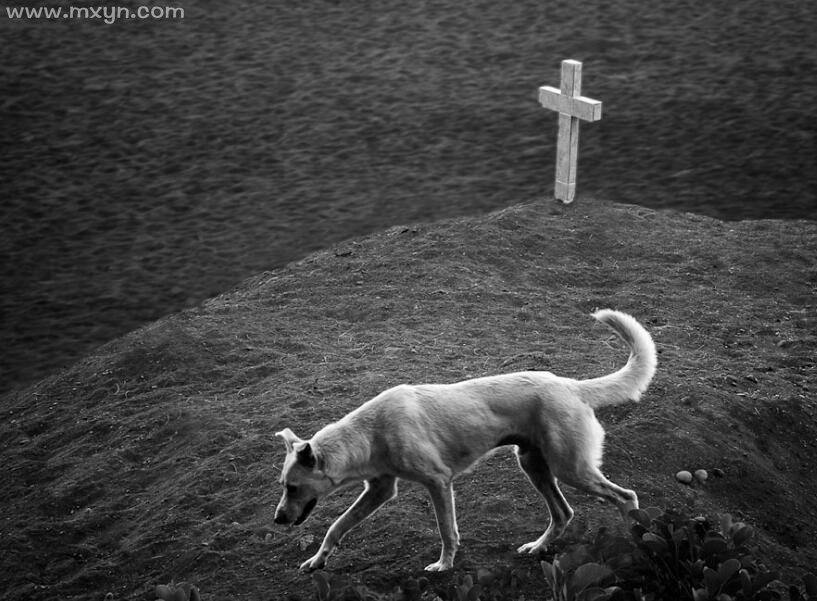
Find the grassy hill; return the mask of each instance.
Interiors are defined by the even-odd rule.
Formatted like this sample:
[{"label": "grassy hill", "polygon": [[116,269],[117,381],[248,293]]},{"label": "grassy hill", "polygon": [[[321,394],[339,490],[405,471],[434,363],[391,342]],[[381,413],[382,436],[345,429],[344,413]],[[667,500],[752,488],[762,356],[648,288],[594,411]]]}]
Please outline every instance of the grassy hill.
[{"label": "grassy hill", "polygon": [[[115,599],[146,598],[155,584],[178,578],[196,583],[206,598],[276,599],[311,590],[310,581],[296,567],[314,551],[330,521],[351,501],[354,491],[329,498],[301,529],[285,530],[271,524],[284,446],[271,433],[287,425],[305,437],[385,388],[403,382],[451,382],[467,377],[526,369],[544,369],[579,377],[602,375],[622,364],[627,354],[616,339],[588,316],[595,307],[613,307],[632,313],[652,332],[660,352],[658,375],[642,402],[599,412],[608,433],[605,468],[614,481],[638,491],[644,506],[675,506],[710,515],[729,511],[757,527],[765,561],[792,576],[817,563],[817,480],[813,476],[817,442],[817,327],[817,224],[803,221],[723,221],[584,198],[569,208],[538,200],[480,217],[393,228],[367,238],[345,242],[273,272],[264,273],[194,309],[164,318],[103,347],[67,370],[2,400],[0,475],[0,576],[4,599],[100,599],[109,591]],[[457,483],[462,548],[455,566],[459,571],[502,564],[537,569],[535,558],[515,556],[514,547],[540,533],[546,523],[546,508],[505,451],[486,460]],[[401,496],[349,536],[329,568],[373,587],[390,587],[401,575],[414,574],[436,557],[439,538],[424,490],[404,483]],[[568,490],[577,518],[570,536],[619,520],[614,509]],[[696,488],[679,485],[673,477],[677,469],[720,468],[725,475]]]},{"label": "grassy hill", "polygon": [[[184,2],[185,19],[118,20],[109,26],[100,19],[0,19],[0,197],[4,201],[0,237],[0,340],[0,392],[39,379],[101,344],[171,312],[193,305],[260,271],[279,267],[332,243],[406,223],[484,213],[551,192],[558,117],[535,101],[539,85],[558,85],[561,59],[583,60],[583,94],[604,101],[604,119],[581,128],[580,192],[614,201],[697,212],[720,218],[817,218],[817,169],[813,169],[817,131],[817,12],[810,0],[717,2],[625,0],[495,1],[261,2],[254,0]],[[52,0],[49,5],[67,7],[71,0]]]}]

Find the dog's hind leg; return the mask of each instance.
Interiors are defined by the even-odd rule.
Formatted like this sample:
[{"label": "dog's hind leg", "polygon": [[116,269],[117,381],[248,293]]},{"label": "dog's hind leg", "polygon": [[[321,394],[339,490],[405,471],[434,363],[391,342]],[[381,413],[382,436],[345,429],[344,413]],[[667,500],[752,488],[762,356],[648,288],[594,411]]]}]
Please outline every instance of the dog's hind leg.
[{"label": "dog's hind leg", "polygon": [[574,514],[558,486],[556,479],[539,449],[533,448],[527,448],[523,450],[517,447],[516,454],[519,465],[535,488],[541,493],[545,500],[550,514],[550,523],[544,533],[537,540],[524,544],[518,548],[518,553],[536,553],[545,549],[547,545],[563,533]]},{"label": "dog's hind leg", "polygon": [[605,499],[616,505],[625,522],[629,522],[629,511],[638,508],[638,499],[635,492],[621,487],[609,481],[600,471],[603,444],[605,432],[591,410],[576,426],[572,437],[574,445],[570,452],[564,454],[561,463],[553,465],[555,475],[563,482],[580,490]]},{"label": "dog's hind leg", "polygon": [[441,537],[442,547],[440,560],[425,567],[425,571],[441,571],[451,569],[453,565],[453,560],[459,545],[459,534],[456,520],[452,481],[441,481],[433,480],[424,483],[431,497],[435,511],[439,532]]},{"label": "dog's hind leg", "polygon": [[321,568],[325,565],[326,558],[333,552],[343,537],[355,526],[370,515],[383,504],[397,495],[397,480],[395,476],[385,475],[366,481],[364,490],[356,500],[330,527],[317,553],[301,565],[299,569],[309,571]]},{"label": "dog's hind leg", "polygon": [[586,465],[572,474],[561,475],[563,481],[576,488],[605,499],[613,503],[618,509],[626,523],[630,522],[629,511],[639,508],[637,495],[634,491],[623,488],[608,480],[596,466]]}]

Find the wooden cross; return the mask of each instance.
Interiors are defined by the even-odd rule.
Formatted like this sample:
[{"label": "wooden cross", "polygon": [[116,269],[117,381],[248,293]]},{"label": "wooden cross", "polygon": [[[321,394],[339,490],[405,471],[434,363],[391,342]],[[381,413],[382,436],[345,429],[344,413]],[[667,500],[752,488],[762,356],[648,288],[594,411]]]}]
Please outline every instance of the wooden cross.
[{"label": "wooden cross", "polygon": [[559,112],[559,122],[554,196],[566,203],[571,203],[575,196],[579,127],[579,119],[587,121],[597,121],[601,119],[602,105],[600,101],[581,96],[581,73],[582,63],[574,60],[564,60],[561,64],[561,90],[546,85],[539,88],[539,102],[545,108]]}]

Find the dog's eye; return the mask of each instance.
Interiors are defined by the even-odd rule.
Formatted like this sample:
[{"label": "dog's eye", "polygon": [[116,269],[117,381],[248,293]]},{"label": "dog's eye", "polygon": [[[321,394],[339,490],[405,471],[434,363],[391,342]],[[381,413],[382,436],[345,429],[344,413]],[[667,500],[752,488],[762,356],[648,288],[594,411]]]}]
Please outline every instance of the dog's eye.
[{"label": "dog's eye", "polygon": [[286,490],[288,495],[294,495],[296,494],[298,489],[297,486],[293,485],[286,485]]}]

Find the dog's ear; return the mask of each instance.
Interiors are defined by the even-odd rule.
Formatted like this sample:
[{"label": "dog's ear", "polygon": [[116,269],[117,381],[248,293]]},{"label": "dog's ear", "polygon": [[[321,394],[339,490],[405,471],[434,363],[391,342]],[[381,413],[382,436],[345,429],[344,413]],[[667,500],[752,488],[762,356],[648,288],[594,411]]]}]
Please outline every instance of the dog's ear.
[{"label": "dog's ear", "polygon": [[302,441],[299,437],[292,432],[289,428],[285,428],[285,429],[274,434],[276,436],[283,439],[285,443],[286,447],[288,453],[292,452],[293,448],[295,444]]},{"label": "dog's ear", "polygon": [[296,457],[299,464],[307,468],[314,469],[317,463],[317,459],[309,442],[303,442],[300,444],[296,445]]}]

